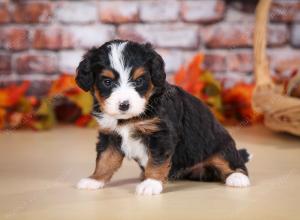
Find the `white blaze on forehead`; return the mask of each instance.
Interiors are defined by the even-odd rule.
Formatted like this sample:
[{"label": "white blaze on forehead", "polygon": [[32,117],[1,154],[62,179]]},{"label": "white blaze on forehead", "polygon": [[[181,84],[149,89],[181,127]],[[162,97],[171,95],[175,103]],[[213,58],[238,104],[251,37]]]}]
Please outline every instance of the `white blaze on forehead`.
[{"label": "white blaze on forehead", "polygon": [[109,54],[109,58],[111,67],[119,73],[120,77],[120,84],[122,85],[127,84],[128,80],[129,80],[131,68],[125,66],[124,56],[123,52],[125,47],[126,47],[127,42],[124,42],[120,43],[114,43],[110,45],[109,46],[111,50]]}]

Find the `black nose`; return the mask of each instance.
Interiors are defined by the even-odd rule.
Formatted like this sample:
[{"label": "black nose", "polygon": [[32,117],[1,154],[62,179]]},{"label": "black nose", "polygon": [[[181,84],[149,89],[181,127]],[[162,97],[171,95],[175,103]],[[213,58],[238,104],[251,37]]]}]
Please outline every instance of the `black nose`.
[{"label": "black nose", "polygon": [[119,104],[119,110],[123,111],[127,111],[129,108],[129,101],[123,101],[123,102]]}]

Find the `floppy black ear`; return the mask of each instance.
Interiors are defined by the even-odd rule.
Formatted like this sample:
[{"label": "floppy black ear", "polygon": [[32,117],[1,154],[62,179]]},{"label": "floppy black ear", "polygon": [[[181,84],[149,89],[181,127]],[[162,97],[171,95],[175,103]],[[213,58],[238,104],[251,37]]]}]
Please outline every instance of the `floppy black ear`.
[{"label": "floppy black ear", "polygon": [[161,87],[165,84],[166,78],[165,68],[165,64],[162,58],[152,47],[150,43],[146,43],[148,44],[145,44],[145,47],[151,51],[150,70],[151,80],[154,86]]},{"label": "floppy black ear", "polygon": [[91,61],[92,51],[88,51],[84,56],[82,61],[80,62],[78,67],[77,68],[77,74],[75,79],[78,86],[85,91],[89,91],[92,87],[94,82],[94,78],[93,73],[91,67]]}]

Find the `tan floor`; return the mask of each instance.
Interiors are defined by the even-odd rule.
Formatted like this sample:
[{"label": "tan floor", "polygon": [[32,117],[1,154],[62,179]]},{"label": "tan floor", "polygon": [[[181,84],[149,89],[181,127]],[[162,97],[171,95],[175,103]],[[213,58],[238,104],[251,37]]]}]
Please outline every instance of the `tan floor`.
[{"label": "tan floor", "polygon": [[242,189],[230,188],[218,183],[204,183],[183,181],[168,184],[166,190],[162,195],[151,197],[142,197],[134,194],[135,186],[138,182],[139,169],[135,163],[126,161],[109,186],[101,190],[95,191],[83,191],[75,189],[74,185],[80,178],[90,174],[94,166],[96,130],[62,127],[48,132],[42,132],[38,133],[29,131],[7,132],[0,134],[0,219],[31,219],[146,219],[240,219],[290,219],[300,219],[300,139],[286,135],[276,135],[261,127],[241,128],[237,127],[230,129],[239,146],[246,147],[254,154],[254,158],[249,165],[252,183],[250,188]]}]

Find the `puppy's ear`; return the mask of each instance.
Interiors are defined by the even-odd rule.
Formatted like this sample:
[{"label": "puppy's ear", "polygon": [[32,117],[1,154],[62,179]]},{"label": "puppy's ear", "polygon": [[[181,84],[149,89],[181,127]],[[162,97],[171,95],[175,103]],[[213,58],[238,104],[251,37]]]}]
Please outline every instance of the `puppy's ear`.
[{"label": "puppy's ear", "polygon": [[78,86],[85,91],[89,91],[92,87],[94,82],[94,78],[93,73],[91,67],[91,61],[93,50],[93,48],[91,51],[87,52],[84,56],[82,61],[80,62],[78,67],[77,68],[77,72],[76,77],[75,79]]},{"label": "puppy's ear", "polygon": [[150,64],[150,68],[151,80],[154,86],[158,87],[162,87],[165,83],[166,79],[165,66],[165,64],[162,58],[152,47],[150,43],[146,43],[148,44],[145,44],[145,47],[150,50],[151,56]]}]

